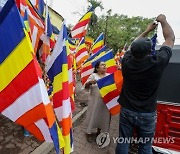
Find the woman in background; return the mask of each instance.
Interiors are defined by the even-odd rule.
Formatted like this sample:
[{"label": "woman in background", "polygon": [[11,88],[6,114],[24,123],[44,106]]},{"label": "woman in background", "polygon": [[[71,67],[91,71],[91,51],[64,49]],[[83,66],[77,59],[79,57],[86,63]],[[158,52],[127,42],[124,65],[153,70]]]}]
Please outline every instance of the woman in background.
[{"label": "woman in background", "polygon": [[110,122],[110,114],[104,102],[103,101],[97,85],[97,80],[98,80],[108,75],[106,72],[106,65],[104,62],[100,61],[98,62],[97,62],[94,69],[94,73],[90,75],[90,76],[85,84],[85,89],[89,89],[90,91],[90,98],[88,104],[87,112],[86,117],[87,128],[86,133],[86,137],[88,142],[92,142],[93,140],[92,131],[95,127],[97,130],[96,136],[100,134],[101,130],[104,132],[109,132]]}]

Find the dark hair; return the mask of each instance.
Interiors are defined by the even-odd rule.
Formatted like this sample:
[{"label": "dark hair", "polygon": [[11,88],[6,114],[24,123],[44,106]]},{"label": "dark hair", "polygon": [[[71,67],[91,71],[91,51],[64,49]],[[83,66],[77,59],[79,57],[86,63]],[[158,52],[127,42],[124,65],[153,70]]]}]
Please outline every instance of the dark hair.
[{"label": "dark hair", "polygon": [[100,64],[102,61],[98,61],[95,65],[94,69],[94,73],[95,73],[99,72],[96,70],[98,69]]}]

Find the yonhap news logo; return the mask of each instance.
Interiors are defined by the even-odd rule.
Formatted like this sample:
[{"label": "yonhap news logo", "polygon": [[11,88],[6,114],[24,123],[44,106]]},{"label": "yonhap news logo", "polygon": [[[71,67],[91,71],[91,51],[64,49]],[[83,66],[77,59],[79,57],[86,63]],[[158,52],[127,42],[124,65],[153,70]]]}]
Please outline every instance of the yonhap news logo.
[{"label": "yonhap news logo", "polygon": [[157,137],[153,138],[145,137],[144,138],[140,137],[141,138],[133,137],[129,137],[131,138],[127,137],[123,138],[124,137],[113,137],[113,142],[115,143],[119,143],[119,144],[123,143],[127,143],[132,144],[130,143],[135,143],[140,144],[138,143],[143,143],[143,144],[148,142],[160,144],[171,144],[175,143],[175,137]]}]

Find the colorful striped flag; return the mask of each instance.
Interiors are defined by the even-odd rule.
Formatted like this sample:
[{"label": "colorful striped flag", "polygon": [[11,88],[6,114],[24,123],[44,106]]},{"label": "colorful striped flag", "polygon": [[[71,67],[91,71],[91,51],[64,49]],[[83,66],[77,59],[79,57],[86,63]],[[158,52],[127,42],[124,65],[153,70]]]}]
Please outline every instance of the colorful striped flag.
[{"label": "colorful striped flag", "polygon": [[8,1],[0,13],[0,37],[0,46],[0,98],[0,112],[14,122],[26,128],[32,134],[41,141],[54,142],[55,148],[57,153],[59,153],[59,148],[64,146],[62,135],[56,121],[52,106],[48,97],[44,82],[42,79],[42,73],[38,63],[34,56],[33,48],[27,33],[24,29],[24,24],[23,24],[17,7],[14,0],[8,0]]},{"label": "colorful striped flag", "polygon": [[80,42],[77,48],[76,49],[75,57],[76,59],[76,63],[77,69],[80,69],[84,61],[87,60],[88,56],[89,56],[86,48],[84,37],[83,37]]},{"label": "colorful striped flag", "polygon": [[84,62],[84,66],[89,65],[87,64],[91,62],[91,61],[96,59],[100,56],[102,56],[102,54],[105,54],[105,51],[107,47],[106,46],[106,45],[102,47],[99,51],[92,55]]},{"label": "colorful striped flag", "polygon": [[120,106],[117,100],[121,91],[123,82],[122,72],[119,70],[117,70],[117,71],[97,81],[98,86],[103,100],[107,107],[111,115],[115,115],[119,113],[120,111]]},{"label": "colorful striped flag", "polygon": [[23,21],[24,20],[25,27],[28,33],[30,38],[31,38],[31,35],[29,21],[27,11],[26,9],[24,15]]},{"label": "colorful striped flag", "polygon": [[93,44],[91,49],[91,53],[94,54],[100,49],[104,46],[104,35],[105,34],[101,33]]},{"label": "colorful striped flag", "polygon": [[86,32],[88,24],[90,20],[92,14],[94,10],[94,9],[92,6],[85,15],[79,20],[77,24],[73,27],[71,32],[72,38],[75,38],[80,39],[86,35]]},{"label": "colorful striped flag", "polygon": [[46,70],[50,80],[52,81],[53,85],[53,104],[56,115],[60,124],[62,128],[62,132],[65,142],[64,152],[65,154],[69,154],[71,152],[72,148],[73,141],[72,136],[72,116],[71,99],[69,87],[69,83],[70,75],[72,75],[71,71],[68,70],[68,55],[67,51],[69,47],[68,44],[67,33],[67,29],[65,25],[66,24],[63,24],[57,41],[53,52],[51,56],[47,59],[46,66]]},{"label": "colorful striped flag", "polygon": [[45,33],[41,35],[40,39],[41,39],[43,43],[42,44],[42,45],[39,50],[39,56],[42,62],[45,63],[45,62],[47,58],[50,54],[51,51],[54,47],[55,43],[54,36],[51,23],[50,21],[48,9],[48,7],[46,4],[46,10],[45,25]]},{"label": "colorful striped flag", "polygon": [[116,65],[112,51],[111,49],[110,51],[109,51],[101,56],[97,58],[96,58],[89,62],[82,68],[81,75],[81,81],[83,85],[86,81],[87,81],[88,77],[92,74],[96,63],[99,61],[101,61],[105,62],[107,69],[107,73],[112,73],[116,71],[117,69]]},{"label": "colorful striped flag", "polygon": [[94,41],[94,39],[88,36],[85,36],[85,42],[87,49],[88,53],[90,53],[91,48]]},{"label": "colorful striped flag", "polygon": [[42,20],[37,12],[32,5],[29,0],[19,0],[17,3],[17,5],[20,5],[20,11],[22,16],[24,16],[25,10],[27,10],[31,32],[31,36],[33,48],[34,48],[34,52],[37,53],[39,43],[40,39],[44,34],[45,28],[43,20]]}]

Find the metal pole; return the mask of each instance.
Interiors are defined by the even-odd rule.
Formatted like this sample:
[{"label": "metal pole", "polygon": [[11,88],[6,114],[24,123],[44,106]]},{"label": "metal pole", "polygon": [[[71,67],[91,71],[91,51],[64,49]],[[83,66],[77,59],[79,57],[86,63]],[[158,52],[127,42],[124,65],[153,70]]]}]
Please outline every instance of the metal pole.
[{"label": "metal pole", "polygon": [[106,45],[107,43],[107,33],[108,21],[108,16],[106,16],[106,20],[105,33],[105,38],[104,39]]}]

